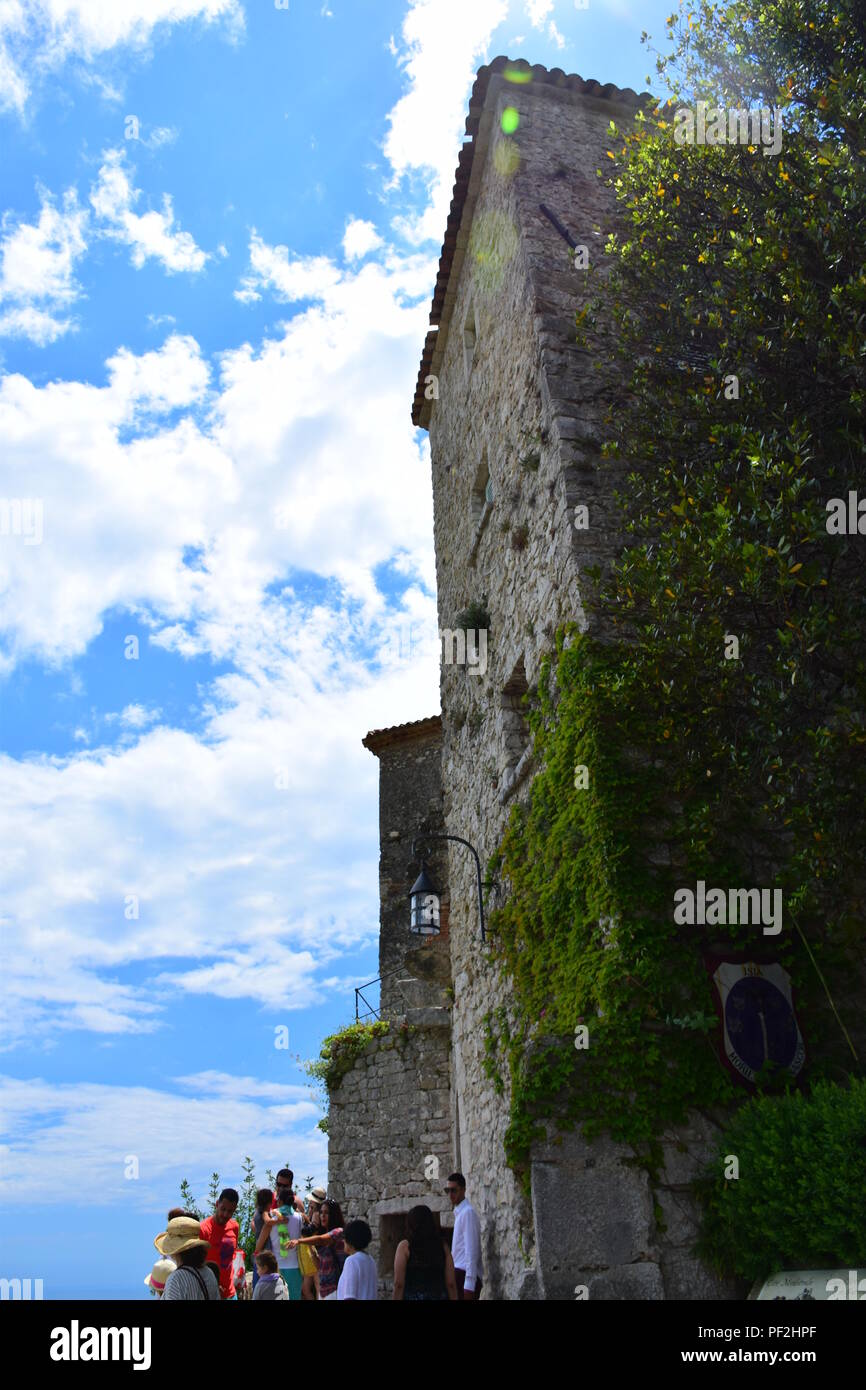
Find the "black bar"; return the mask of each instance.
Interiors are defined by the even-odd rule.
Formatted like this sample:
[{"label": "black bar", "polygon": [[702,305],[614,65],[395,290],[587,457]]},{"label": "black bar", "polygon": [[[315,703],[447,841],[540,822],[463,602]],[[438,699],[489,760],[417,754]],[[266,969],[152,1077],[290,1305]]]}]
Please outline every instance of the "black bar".
[{"label": "black bar", "polygon": [[576,249],[578,244],[557,217],[545,204],[541,203],[539,207],[541,211],[548,219],[554,227],[567,243],[572,250]]}]

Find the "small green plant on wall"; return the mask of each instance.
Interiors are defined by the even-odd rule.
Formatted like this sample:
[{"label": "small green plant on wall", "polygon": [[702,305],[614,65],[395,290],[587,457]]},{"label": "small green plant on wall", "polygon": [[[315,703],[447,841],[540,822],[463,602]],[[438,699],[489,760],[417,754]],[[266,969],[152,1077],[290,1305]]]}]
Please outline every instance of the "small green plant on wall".
[{"label": "small green plant on wall", "polygon": [[480,631],[490,628],[490,617],[487,608],[487,595],[483,594],[480,601],[473,600],[462,610],[456,615],[455,622],[457,629],[462,629],[468,631]]},{"label": "small green plant on wall", "polygon": [[372,1040],[387,1035],[390,1029],[390,1023],[378,1020],[371,1023],[356,1022],[323,1040],[319,1058],[307,1064],[306,1070],[308,1075],[322,1083],[330,1095],[338,1087],[343,1078],[352,1068],[355,1062]]}]

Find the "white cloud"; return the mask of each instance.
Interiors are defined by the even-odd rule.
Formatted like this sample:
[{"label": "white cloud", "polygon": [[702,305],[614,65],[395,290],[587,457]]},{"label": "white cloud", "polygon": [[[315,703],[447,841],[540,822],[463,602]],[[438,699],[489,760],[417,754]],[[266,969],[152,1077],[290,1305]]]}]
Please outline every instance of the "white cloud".
[{"label": "white cloud", "polygon": [[253,1094],[259,1102],[271,1100],[289,1103],[309,1100],[310,1085],[263,1082],[257,1078],[236,1076],[226,1073],[211,1070],[172,1078],[176,1084],[199,1094],[207,1094],[219,1098],[245,1101]]},{"label": "white cloud", "polygon": [[[273,604],[249,611],[247,649],[238,652],[238,664],[261,671],[224,677],[206,694],[211,713],[198,736],[161,726],[143,732],[132,747],[83,749],[66,758],[0,759],[0,838],[4,851],[4,935],[13,931],[16,947],[4,964],[5,1033],[7,1045],[55,1041],[71,1028],[103,1033],[138,1033],[171,1026],[178,1000],[191,993],[251,1000],[280,1020],[327,997],[342,997],[349,1017],[355,977],[329,985],[323,974],[345,952],[374,944],[378,929],[375,816],[377,764],[359,742],[367,729],[428,713],[435,704],[437,656],[394,658],[376,678],[354,652],[387,632],[382,618],[366,625],[356,611],[313,610],[304,617]],[[417,594],[410,605],[435,625],[432,597]],[[141,983],[120,984],[117,971],[134,962]]]},{"label": "white cloud", "polygon": [[[111,51],[122,47],[145,50],[157,29],[193,20],[209,23],[222,21],[233,35],[243,29],[244,15],[241,0],[25,0],[4,0],[0,6],[0,108],[24,112],[34,82],[76,57],[91,65]],[[97,75],[84,70],[89,80],[100,80]]]},{"label": "white cloud", "polygon": [[151,210],[141,215],[131,210],[141,197],[141,190],[134,189],[124,166],[125,153],[117,148],[105,151],[97,182],[91,189],[90,201],[101,224],[101,233],[130,245],[132,263],[139,269],[151,257],[158,259],[169,272],[185,271],[199,272],[209,257],[197,245],[190,234],[175,227],[172,200],[169,194],[164,194],[162,212]]},{"label": "white cloud", "polygon": [[342,243],[346,258],[350,260],[361,259],[372,251],[382,246],[383,242],[373,223],[359,218],[352,217],[347,223]]},{"label": "white cloud", "polygon": [[[188,993],[212,995],[228,999],[252,999],[271,1009],[291,1009],[307,1007],[316,1002],[321,987],[317,985],[316,976],[320,964],[309,951],[292,951],[282,942],[274,942],[265,946],[229,951],[213,964],[182,972],[166,973],[158,978]],[[351,992],[347,982],[345,993],[348,1004]],[[269,899],[269,907],[274,908],[273,900]]]},{"label": "white cloud", "polygon": [[149,136],[141,142],[147,149],[156,149],[166,145],[172,144],[177,140],[178,134],[178,130],[172,127],[161,126],[153,129]]},{"label": "white cloud", "polygon": [[159,719],[161,713],[160,709],[150,710],[140,704],[132,704],[127,706],[118,714],[109,714],[105,716],[107,723],[119,721],[125,728],[138,730],[146,727]]},{"label": "white cloud", "polygon": [[[189,1178],[195,1198],[203,1200],[211,1173],[216,1167],[225,1183],[240,1187],[242,1149],[236,1135],[251,1147],[261,1181],[267,1168],[278,1169],[289,1155],[297,1173],[310,1173],[322,1181],[327,1171],[326,1137],[316,1128],[321,1109],[305,1085],[278,1085],[252,1077],[236,1077],[207,1072],[178,1079],[179,1092],[151,1087],[49,1081],[35,1075],[24,1079],[0,1076],[0,1104],[5,1118],[0,1196],[15,1203],[68,1204],[70,1192],[98,1193],[100,1205],[154,1213],[154,1234],[163,1229],[166,1210],[178,1203],[180,1179]],[[131,1182],[124,1177],[127,1154],[138,1158],[139,1180]],[[45,1184],[46,1171],[63,1172],[63,1184]]]},{"label": "white cloud", "polygon": [[59,204],[47,189],[39,188],[40,212],[36,222],[16,221],[7,213],[3,218],[0,245],[0,335],[26,337],[41,347],[53,342],[76,325],[70,309],[82,292],[75,276],[76,264],[88,250],[88,239],[94,231],[130,245],[133,264],[140,268],[150,256],[158,259],[168,271],[201,271],[208,258],[189,234],[175,227],[171,198],[164,194],[162,211],[137,214],[132,210],[142,193],[133,188],[125,168],[123,151],[109,150],[90,193],[93,216],[79,204],[76,188],[68,188]]},{"label": "white cloud", "polygon": [[188,335],[171,334],[161,349],[137,355],[122,347],[107,363],[113,399],[124,405],[124,416],[128,417],[136,411],[163,413],[199,402],[205,397],[211,371],[202,358],[197,342]]},{"label": "white cloud", "polygon": [[526,14],[530,21],[536,29],[544,29],[546,24],[548,38],[561,50],[565,47],[566,41],[555,22],[550,16],[554,9],[554,0],[526,0]]},{"label": "white cloud", "polygon": [[259,300],[264,290],[271,290],[280,300],[291,301],[321,298],[325,291],[339,284],[342,273],[327,256],[310,257],[292,256],[286,246],[270,246],[261,239],[253,228],[250,243],[250,270],[241,282],[241,288],[235,292],[235,297],[245,304]]},{"label": "white cloud", "polygon": [[59,209],[46,190],[40,190],[41,208],[38,222],[12,224],[8,214],[3,218],[3,237],[0,243],[0,333],[10,336],[26,336],[39,345],[52,342],[72,327],[72,319],[65,313],[81,292],[74,275],[76,263],[86,251],[87,212],[78,205],[76,191],[70,188],[65,195]]},{"label": "white cloud", "polygon": [[384,151],[393,171],[393,186],[412,174],[432,174],[430,198],[421,216],[400,218],[395,226],[401,234],[418,243],[428,240],[440,243],[448,215],[456,164],[465,123],[467,98],[480,59],[486,57],[492,34],[508,16],[508,0],[475,0],[468,6],[465,0],[411,0],[402,27],[402,49],[398,60],[409,80],[408,89],[390,112]]},{"label": "white cloud", "polygon": [[[193,993],[252,998],[264,1007],[309,1008],[321,997],[323,966],[376,935],[375,762],[359,743],[366,729],[423,715],[436,706],[436,650],[409,659],[406,627],[436,627],[429,466],[413,435],[409,410],[434,261],[395,255],[343,272],[323,258],[293,263],[258,238],[253,247],[261,287],[285,299],[314,296],[270,341],[224,353],[216,386],[193,338],[173,334],[155,353],[120,350],[109,359],[105,386],[56,381],[37,387],[18,374],[0,379],[0,420],[10,494],[44,498],[46,538],[39,548],[0,549],[7,664],[27,654],[56,663],[86,650],[110,610],[127,611],[146,661],[148,639],[177,654],[210,653],[235,669],[201,693],[202,732],[146,726],[133,698],[118,743],[106,749],[97,736],[67,759],[0,760],[0,843],[14,844],[3,903],[21,947],[4,985],[16,1041],[51,1036],[70,1028],[138,1032],[165,1024],[165,1001]],[[325,577],[332,587],[326,607],[273,588],[294,567]],[[390,562],[410,585],[399,607],[387,606],[373,575]],[[124,963],[154,961],[147,985],[121,986],[113,975]],[[132,893],[141,899],[140,918],[126,921],[123,902]],[[128,438],[128,425],[147,411],[148,434]],[[285,899],[286,867],[291,865],[292,895]],[[159,414],[182,411],[169,426]]]},{"label": "white cloud", "polygon": [[[231,668],[198,696],[195,734],[156,722],[147,699],[130,697],[107,748],[99,720],[67,757],[0,758],[0,844],[7,844],[4,910],[21,946],[4,981],[13,1042],[54,1041],[67,1029],[136,1033],[171,1026],[170,1005],[194,993],[253,1000],[265,1011],[313,1007],[325,989],[351,997],[352,980],[333,976],[335,961],[377,938],[376,762],[359,744],[365,730],[422,716],[436,708],[437,643],[418,644],[418,633],[436,632],[428,449],[412,429],[409,414],[437,254],[405,256],[384,246],[375,260],[339,265],[327,256],[301,256],[251,233],[249,268],[237,296],[287,304],[287,320],[259,345],[246,343],[223,354],[213,381],[195,339],[174,333],[156,352],[136,354],[121,346],[108,360],[106,385],[57,380],[36,386],[18,374],[0,378],[0,413],[10,494],[44,498],[46,538],[40,547],[4,546],[0,554],[6,668],[25,656],[57,664],[85,652],[110,612],[125,612],[147,658],[149,641],[180,659],[206,653]],[[401,41],[409,86],[390,116],[388,154],[396,178],[433,173],[426,225],[440,239],[473,70],[507,4],[492,0],[473,5],[419,1],[408,10]],[[138,255],[157,254],[133,210],[137,197],[119,151],[108,154],[93,192],[93,212]],[[386,564],[409,585],[398,604],[386,602],[376,578]],[[349,256],[370,225],[351,218],[343,251]],[[306,570],[323,585],[315,602],[292,576]],[[131,894],[139,898],[140,916],[127,921],[123,906]],[[115,977],[130,962],[138,966],[134,987]],[[179,236],[169,215],[161,236]]]},{"label": "white cloud", "polygon": [[34,308],[33,306],[17,306],[0,313],[0,336],[27,338],[38,346],[45,346],[55,341],[74,326],[71,318],[59,318],[56,313]]}]

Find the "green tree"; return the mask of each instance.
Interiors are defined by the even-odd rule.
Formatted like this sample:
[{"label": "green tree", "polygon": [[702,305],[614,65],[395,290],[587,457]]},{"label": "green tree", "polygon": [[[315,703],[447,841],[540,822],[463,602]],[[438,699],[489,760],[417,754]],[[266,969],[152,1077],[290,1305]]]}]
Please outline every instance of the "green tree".
[{"label": "green tree", "polygon": [[239,1225],[239,1245],[245,1251],[247,1270],[251,1270],[253,1253],[256,1241],[253,1223],[258,1185],[256,1178],[254,1159],[247,1155],[243,1161],[243,1177],[239,1197],[239,1203],[236,1215]]},{"label": "green tree", "polygon": [[205,1215],[201,1210],[196,1200],[193,1196],[188,1180],[184,1179],[180,1185],[180,1192],[183,1209],[200,1221],[205,1219]]},{"label": "green tree", "polygon": [[[853,0],[777,0],[761,6],[703,4],[697,14],[669,21],[675,51],[657,64],[672,86],[672,103],[624,135],[613,178],[627,230],[610,241],[613,269],[602,296],[617,342],[600,336],[599,368],[609,382],[629,363],[627,392],[612,390],[608,457],[630,463],[623,497],[630,540],[601,601],[623,635],[643,700],[657,717],[651,752],[671,766],[673,788],[691,800],[685,852],[693,864],[744,842],[776,864],[791,918],[808,931],[817,956],[849,940],[862,923],[866,747],[866,597],[861,536],[829,533],[827,503],[858,487],[866,448],[866,278],[861,239],[852,233],[866,223],[866,164],[859,130],[866,90],[863,8]],[[784,113],[783,147],[778,158],[744,145],[681,145],[674,139],[670,110],[688,97],[735,109],[767,104]],[[738,637],[739,660],[726,657],[726,637]]]},{"label": "green tree", "polygon": [[[527,811],[515,807],[497,860],[511,893],[491,924],[497,956],[516,986],[508,1037],[490,1031],[488,1053],[503,1045],[510,1060],[512,1119],[505,1146],[519,1169],[544,1117],[578,1118],[651,1150],[653,1136],[690,1106],[733,1097],[707,1035],[713,1002],[698,951],[672,923],[672,887],[697,880],[782,887],[786,929],[775,945],[809,1006],[813,1040],[827,1041],[831,1027],[850,1066],[860,1065],[832,996],[862,938],[866,825],[866,595],[862,536],[828,531],[828,503],[858,487],[866,451],[866,286],[860,230],[866,223],[866,157],[860,132],[866,96],[864,22],[860,0],[770,0],[760,6],[704,4],[668,24],[675,49],[657,63],[672,98],[612,135],[605,165],[621,214],[601,272],[587,282],[577,309],[578,339],[596,373],[595,397],[605,413],[602,461],[619,495],[625,544],[618,561],[584,593],[605,639],[563,633],[531,716],[541,766]],[[778,107],[785,123],[779,157],[746,146],[677,143],[675,108],[701,99],[726,108]],[[585,1054],[567,1046],[568,1034],[585,1018],[593,1040]],[[728,928],[732,948],[753,946],[754,933]],[[575,790],[575,765],[591,769],[589,789]],[[654,864],[642,851],[648,842],[665,851]]]}]

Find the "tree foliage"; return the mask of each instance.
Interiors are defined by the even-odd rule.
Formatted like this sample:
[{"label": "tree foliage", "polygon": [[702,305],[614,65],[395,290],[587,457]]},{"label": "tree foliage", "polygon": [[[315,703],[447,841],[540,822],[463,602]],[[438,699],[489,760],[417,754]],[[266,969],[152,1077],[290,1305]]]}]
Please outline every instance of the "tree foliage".
[{"label": "tree foliage", "polygon": [[[866,1210],[861,1198],[866,1182],[866,1081],[853,1079],[849,1088],[818,1082],[808,1098],[801,1094],[780,1098],[758,1098],[739,1110],[723,1138],[712,1171],[703,1182],[705,1212],[698,1252],[721,1273],[757,1279],[783,1268],[859,1267],[866,1244]],[[740,1176],[727,1182],[723,1175],[729,1155],[737,1155]]]},{"label": "tree foliage", "polygon": [[[643,1144],[689,1106],[731,1097],[703,1026],[713,1009],[699,946],[671,923],[671,886],[697,881],[781,887],[786,906],[777,952],[801,987],[816,1036],[825,1025],[812,1010],[862,946],[866,815],[866,535],[828,531],[828,503],[866,489],[866,288],[862,233],[866,220],[866,151],[861,147],[866,84],[866,36],[860,0],[770,0],[761,5],[702,6],[669,22],[673,51],[657,63],[672,98],[612,134],[606,170],[621,212],[602,281],[589,287],[577,311],[578,337],[608,408],[602,465],[617,477],[625,545],[617,562],[585,596],[605,638],[560,639],[555,680],[535,717],[537,751],[544,764],[526,811],[514,810],[498,861],[512,891],[497,919],[500,959],[515,982],[515,1022],[508,1041],[512,1075],[512,1156],[519,1167],[543,1116],[579,1117]],[[701,100],[726,108],[777,107],[784,120],[780,155],[739,144],[680,144],[674,139],[674,109]],[[584,1057],[567,1048],[567,1034],[584,1015],[595,1038]],[[729,929],[732,946],[755,945],[754,930]],[[573,789],[574,764],[590,768],[589,790]],[[834,1021],[847,1064],[859,1065]]]}]

